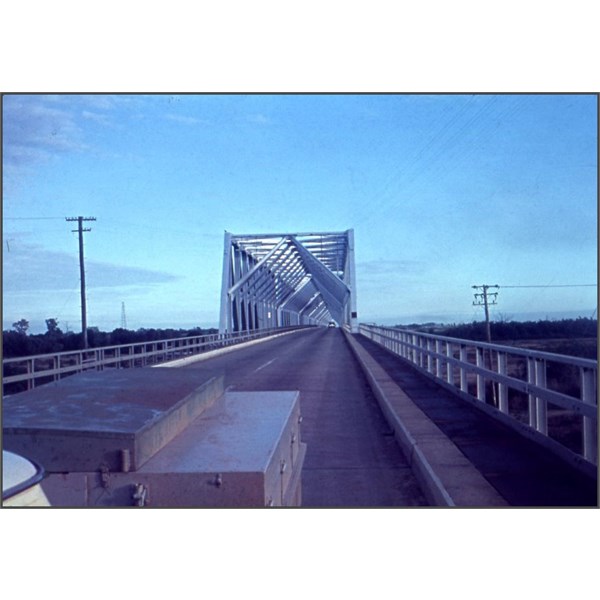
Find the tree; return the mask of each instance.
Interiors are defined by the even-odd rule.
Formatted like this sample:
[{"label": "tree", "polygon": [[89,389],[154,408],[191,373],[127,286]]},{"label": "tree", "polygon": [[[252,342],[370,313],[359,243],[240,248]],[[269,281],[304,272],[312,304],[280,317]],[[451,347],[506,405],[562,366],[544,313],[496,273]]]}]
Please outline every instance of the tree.
[{"label": "tree", "polygon": [[21,320],[14,323],[13,322],[13,327],[16,331],[18,333],[24,335],[26,335],[27,331],[29,327],[29,322],[25,319],[21,319]]},{"label": "tree", "polygon": [[47,333],[50,334],[58,334],[62,333],[60,329],[58,327],[58,320],[54,318],[49,318],[51,319],[46,319],[45,321],[47,328]]}]

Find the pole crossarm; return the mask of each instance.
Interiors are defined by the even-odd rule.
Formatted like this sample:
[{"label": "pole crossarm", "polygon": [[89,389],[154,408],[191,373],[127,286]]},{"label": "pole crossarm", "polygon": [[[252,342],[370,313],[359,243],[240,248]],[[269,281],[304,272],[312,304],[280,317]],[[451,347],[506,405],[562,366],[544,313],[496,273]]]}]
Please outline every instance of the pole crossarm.
[{"label": "pole crossarm", "polygon": [[326,325],[330,320],[357,330],[353,229],[341,232],[256,234],[236,235],[225,231],[221,301],[220,328],[221,333],[294,325]]}]

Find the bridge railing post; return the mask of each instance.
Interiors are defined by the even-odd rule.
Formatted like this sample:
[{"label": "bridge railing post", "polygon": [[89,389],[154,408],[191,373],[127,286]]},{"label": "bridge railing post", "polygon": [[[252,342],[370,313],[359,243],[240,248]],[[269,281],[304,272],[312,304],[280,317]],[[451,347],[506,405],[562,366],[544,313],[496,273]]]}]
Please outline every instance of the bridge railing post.
[{"label": "bridge railing post", "polygon": [[425,364],[425,354],[423,350],[426,340],[421,337],[422,336],[417,336],[417,342],[419,347],[418,354],[418,366],[422,368],[424,368]]},{"label": "bridge railing post", "polygon": [[[584,458],[589,461],[597,465],[598,443],[598,428],[597,417],[594,419],[584,416],[583,421],[583,450]],[[587,404],[597,405],[597,370],[589,368],[580,367],[581,391],[581,400]]]},{"label": "bridge railing post", "polygon": [[460,390],[463,392],[468,394],[468,372],[467,368],[468,360],[468,348],[465,344],[461,344],[459,352],[460,362]]},{"label": "bridge railing post", "polygon": [[433,341],[427,338],[424,338],[424,343],[426,350],[427,369],[428,373],[433,374],[434,372],[434,358],[432,354],[433,348],[434,346]]},{"label": "bridge railing post", "polygon": [[[477,371],[476,380],[477,399],[485,403],[486,399],[485,384],[485,376]],[[476,347],[476,365],[481,369],[485,368],[484,351],[481,347]]]},{"label": "bridge railing post", "polygon": [[441,340],[435,340],[435,350],[437,355],[435,359],[436,369],[436,377],[441,378],[442,376],[442,361],[440,357],[442,344]]},{"label": "bridge railing post", "polygon": [[34,361],[35,360],[31,359],[26,361],[27,369],[27,373],[29,377],[27,380],[27,390],[35,388],[35,379],[34,375],[35,369]]},{"label": "bridge railing post", "polygon": [[[546,436],[548,431],[547,414],[547,400],[536,396],[536,418],[537,430]],[[547,374],[546,365],[546,361],[542,359],[535,359],[535,385],[542,388],[546,389],[546,372]]]},{"label": "bridge railing post", "polygon": [[[454,385],[454,370],[452,362],[450,360],[446,360],[446,380],[448,384]],[[453,358],[454,352],[453,344],[447,340],[446,345],[446,355],[448,359]]]},{"label": "bridge railing post", "polygon": [[[535,403],[536,397],[531,391],[528,395],[528,408],[529,426],[537,430],[537,415]],[[535,359],[532,357],[527,357],[527,380],[528,384],[535,385],[536,377]]]},{"label": "bridge railing post", "polygon": [[[499,411],[507,415],[509,414],[508,395],[508,387],[504,381],[498,383],[499,399]],[[497,354],[497,363],[498,373],[503,376],[507,375],[507,354],[499,351]]]}]

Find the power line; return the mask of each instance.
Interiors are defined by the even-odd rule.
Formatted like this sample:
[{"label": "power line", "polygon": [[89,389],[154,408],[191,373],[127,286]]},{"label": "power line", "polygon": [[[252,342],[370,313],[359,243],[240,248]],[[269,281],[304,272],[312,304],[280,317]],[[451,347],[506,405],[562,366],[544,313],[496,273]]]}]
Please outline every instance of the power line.
[{"label": "power line", "polygon": [[64,218],[62,217],[3,217],[3,220],[61,220]]},{"label": "power line", "polygon": [[[373,195],[369,199],[367,203],[369,209],[364,214],[360,215],[360,220],[366,222],[373,218],[374,214],[390,209],[390,201],[394,207],[397,201],[395,198],[385,200],[385,196],[392,185],[398,183],[397,179],[402,179],[403,176],[409,180],[409,185],[415,178],[415,173],[419,173],[420,162],[424,162],[427,151],[438,142],[438,138],[443,138],[453,125],[462,118],[463,113],[467,113],[474,100],[473,95],[467,103],[460,107],[457,112],[444,122],[441,128],[435,132],[423,146],[411,157],[407,157],[397,165],[395,172],[391,175],[380,189]],[[447,108],[443,116],[444,116],[451,110]],[[379,207],[374,206],[376,200],[378,200]],[[430,132],[434,130],[433,123],[430,128]]]},{"label": "power line", "polygon": [[583,287],[597,287],[597,284],[574,284],[556,285],[552,285],[527,285],[497,286],[504,289],[515,288],[562,288]]}]

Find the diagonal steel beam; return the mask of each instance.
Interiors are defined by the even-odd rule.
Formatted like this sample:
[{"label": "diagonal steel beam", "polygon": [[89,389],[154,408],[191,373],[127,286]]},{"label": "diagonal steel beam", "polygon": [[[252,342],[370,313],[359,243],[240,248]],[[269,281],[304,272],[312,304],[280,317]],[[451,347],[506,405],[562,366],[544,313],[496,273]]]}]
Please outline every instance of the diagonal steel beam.
[{"label": "diagonal steel beam", "polygon": [[227,291],[231,296],[252,277],[268,260],[286,241],[286,238],[282,238],[279,243],[274,246],[261,260],[236,283]]}]

